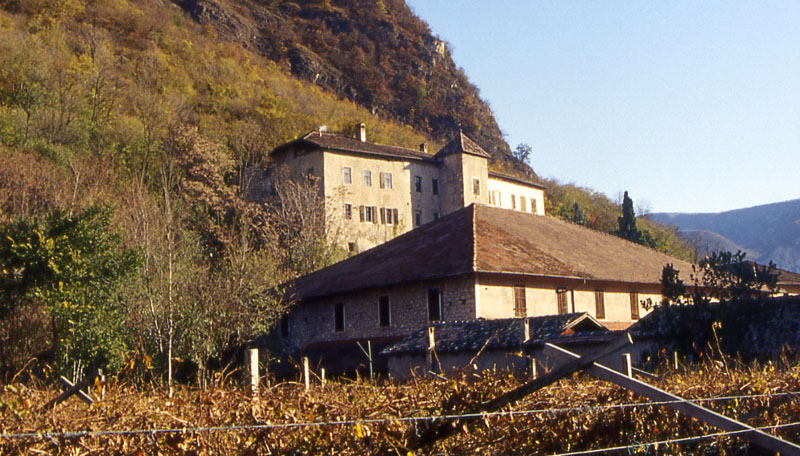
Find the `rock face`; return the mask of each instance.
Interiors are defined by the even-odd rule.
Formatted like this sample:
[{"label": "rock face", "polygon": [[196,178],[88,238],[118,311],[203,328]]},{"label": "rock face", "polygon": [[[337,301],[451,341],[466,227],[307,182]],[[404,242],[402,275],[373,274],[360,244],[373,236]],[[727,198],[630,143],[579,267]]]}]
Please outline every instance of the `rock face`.
[{"label": "rock face", "polygon": [[[748,253],[748,259],[761,263],[775,262],[779,268],[800,273],[800,199],[717,213],[705,214],[665,213],[653,214],[648,217],[662,223],[677,225],[692,244],[693,236],[702,230],[705,234],[698,238],[697,246],[701,251],[705,248],[712,250],[722,247],[726,249],[740,249]],[[715,233],[720,236],[715,239],[707,233]],[[726,240],[732,245],[725,245]]]},{"label": "rock face", "polygon": [[246,48],[278,63],[298,78],[308,81],[364,106],[374,113],[412,126],[434,138],[443,140],[454,137],[461,129],[491,154],[493,161],[530,178],[537,178],[530,168],[513,157],[488,105],[480,98],[478,89],[470,83],[463,71],[455,66],[446,43],[432,34],[427,24],[414,15],[403,0],[298,0],[294,2],[273,0],[174,0],[198,22],[214,27],[220,39],[240,43]]}]

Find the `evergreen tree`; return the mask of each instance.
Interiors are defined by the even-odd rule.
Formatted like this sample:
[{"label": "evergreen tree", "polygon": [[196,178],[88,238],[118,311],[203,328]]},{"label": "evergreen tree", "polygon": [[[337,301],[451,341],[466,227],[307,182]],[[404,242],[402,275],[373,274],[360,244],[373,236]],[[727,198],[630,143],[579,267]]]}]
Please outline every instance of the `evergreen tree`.
[{"label": "evergreen tree", "polygon": [[627,191],[625,191],[622,206],[623,216],[618,218],[619,227],[618,236],[631,241],[639,243],[641,239],[641,234],[636,226],[636,219],[633,206],[633,201],[629,196]]},{"label": "evergreen tree", "polygon": [[585,215],[579,203],[575,202],[573,206],[573,210],[572,217],[571,221],[576,224],[583,226],[587,223]]}]

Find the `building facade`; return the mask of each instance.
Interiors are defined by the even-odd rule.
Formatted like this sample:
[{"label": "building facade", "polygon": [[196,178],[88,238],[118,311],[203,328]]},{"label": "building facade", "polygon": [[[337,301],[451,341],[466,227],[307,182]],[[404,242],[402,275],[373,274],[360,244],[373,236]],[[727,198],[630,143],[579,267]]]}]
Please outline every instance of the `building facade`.
[{"label": "building facade", "polygon": [[271,154],[273,165],[264,181],[267,185],[279,176],[297,179],[307,176],[315,177],[326,204],[326,223],[330,225],[328,232],[336,233],[338,243],[353,252],[363,251],[454,211],[474,203],[503,207],[537,215],[544,215],[544,188],[537,184],[488,170],[489,154],[467,136],[460,134],[434,155],[423,145],[417,150],[371,143],[366,140],[366,126],[360,124],[358,138],[350,138],[317,130],[276,148]]}]

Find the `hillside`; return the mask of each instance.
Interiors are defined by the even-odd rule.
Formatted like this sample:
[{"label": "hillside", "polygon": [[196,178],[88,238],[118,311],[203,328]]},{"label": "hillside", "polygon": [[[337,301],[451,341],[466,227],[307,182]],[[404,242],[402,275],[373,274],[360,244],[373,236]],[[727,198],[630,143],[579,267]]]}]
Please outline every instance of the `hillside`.
[{"label": "hillside", "polygon": [[741,249],[748,252],[748,258],[761,263],[775,262],[780,268],[792,271],[800,271],[800,199],[716,213],[657,213],[649,216],[652,220],[677,226],[681,232],[701,254],[709,250],[717,250],[721,247],[727,249]]},{"label": "hillside", "polygon": [[345,99],[353,101],[379,116],[412,126],[416,130],[440,141],[452,137],[461,129],[491,154],[495,162],[520,174],[535,177],[531,169],[514,158],[487,103],[480,98],[479,90],[453,62],[447,44],[434,35],[426,23],[414,15],[403,0],[300,0],[295,2],[236,0],[176,0],[200,24],[214,29],[222,40],[234,42],[273,61],[296,77],[317,85]]}]

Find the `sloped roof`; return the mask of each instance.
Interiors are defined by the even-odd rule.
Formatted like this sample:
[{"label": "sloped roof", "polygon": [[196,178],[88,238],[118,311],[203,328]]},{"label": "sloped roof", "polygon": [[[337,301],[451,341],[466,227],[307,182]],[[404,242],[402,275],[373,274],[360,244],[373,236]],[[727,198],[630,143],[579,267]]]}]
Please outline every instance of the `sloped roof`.
[{"label": "sloped roof", "polygon": [[689,263],[617,237],[549,217],[473,204],[413,230],[383,244],[316,272],[297,279],[289,295],[292,299],[305,299],[381,286],[460,275],[475,272],[508,273],[620,282],[659,284],[664,264],[671,263],[680,271],[692,270]]},{"label": "sloped roof", "polygon": [[545,189],[546,187],[542,185],[519,177],[513,176],[495,171],[489,170],[488,174],[490,178],[495,178],[505,180],[524,185],[529,186],[540,189]]},{"label": "sloped roof", "polygon": [[455,153],[464,153],[489,158],[490,156],[483,148],[461,132],[459,134],[444,146],[435,156],[438,157]]},{"label": "sloped roof", "polygon": [[358,153],[414,160],[434,160],[434,155],[418,150],[363,141],[357,139],[325,132],[313,131],[293,141],[281,145],[274,149],[273,153],[298,145],[310,145],[322,148],[354,153]]},{"label": "sloped roof", "polygon": [[[594,319],[586,312],[521,318],[462,321],[436,323],[431,325],[434,329],[435,348],[438,353],[467,352],[476,353],[485,346],[487,350],[510,349],[539,344],[556,337],[580,333],[607,333],[608,329]],[[409,335],[399,342],[386,348],[381,355],[419,354],[427,352],[428,331],[427,326]],[[523,343],[523,323],[526,319],[529,323],[529,340]]]}]

